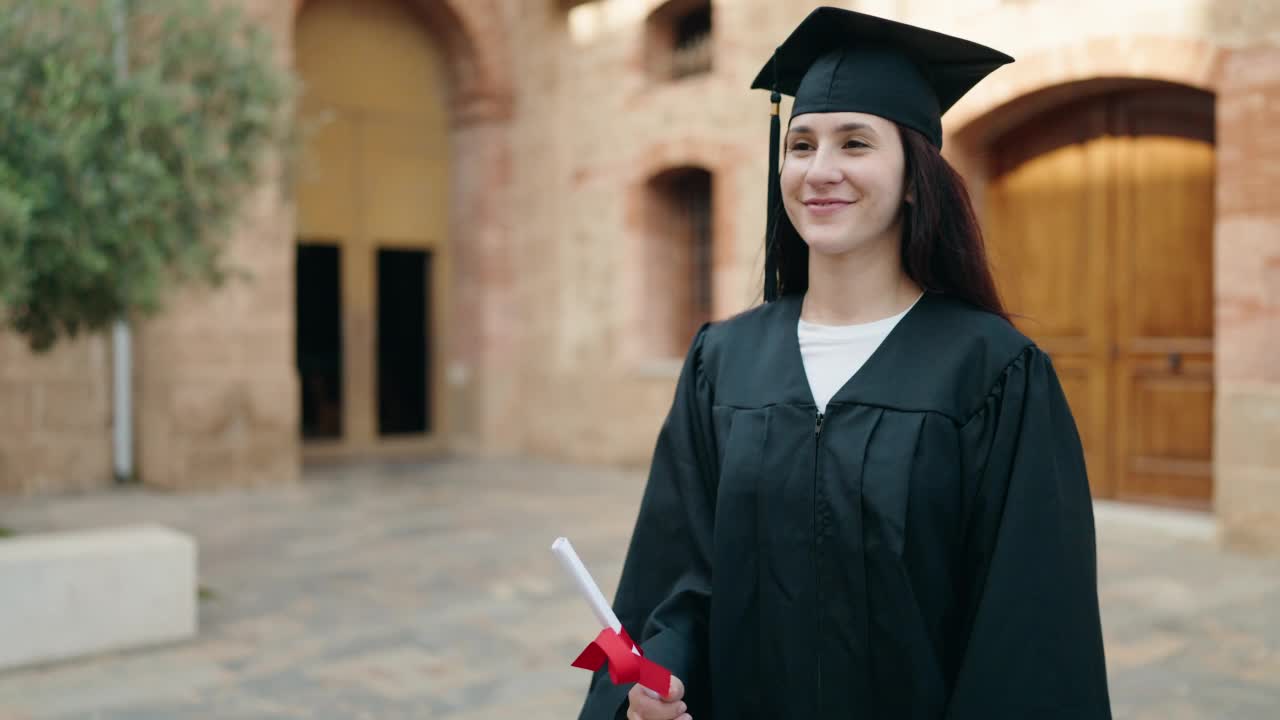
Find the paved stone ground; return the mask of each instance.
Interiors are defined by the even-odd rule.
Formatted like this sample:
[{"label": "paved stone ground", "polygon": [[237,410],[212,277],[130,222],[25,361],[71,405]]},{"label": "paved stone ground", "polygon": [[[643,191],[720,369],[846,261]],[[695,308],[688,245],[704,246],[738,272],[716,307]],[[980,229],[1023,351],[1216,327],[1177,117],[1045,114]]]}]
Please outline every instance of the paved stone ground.
[{"label": "paved stone ground", "polygon": [[[353,467],[310,472],[300,485],[199,495],[171,495],[134,490],[50,499],[8,500],[0,512],[0,525],[24,533],[142,521],[164,522],[199,539],[201,584],[212,593],[201,604],[201,632],[193,642],[0,673],[0,720],[81,718],[145,720],[281,718],[493,720],[574,718],[588,677],[567,663],[598,629],[547,550],[555,536],[567,533],[611,597],[643,481],[637,472],[503,461]],[[1196,521],[1153,526],[1111,506],[1098,509],[1103,609],[1116,718],[1134,720],[1274,720],[1280,716],[1280,561],[1225,554],[1203,538]]]}]

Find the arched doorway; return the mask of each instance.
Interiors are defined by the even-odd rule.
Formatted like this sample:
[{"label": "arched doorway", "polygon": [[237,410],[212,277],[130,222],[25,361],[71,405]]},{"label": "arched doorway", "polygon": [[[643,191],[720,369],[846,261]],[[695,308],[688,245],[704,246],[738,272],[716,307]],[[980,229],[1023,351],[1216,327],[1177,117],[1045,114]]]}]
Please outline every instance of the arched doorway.
[{"label": "arched doorway", "polygon": [[1063,102],[998,135],[990,146],[984,220],[998,283],[1021,328],[1052,355],[1080,428],[1095,496],[1206,508],[1212,497],[1214,136],[1213,95],[1189,87],[1150,83]]},{"label": "arched doorway", "polygon": [[653,177],[646,183],[645,262],[638,270],[651,294],[645,315],[647,344],[655,358],[681,358],[700,326],[713,318],[713,209],[712,205],[713,175],[704,168],[687,166],[669,169]]},{"label": "arched doorway", "polygon": [[309,0],[300,11],[296,28],[296,66],[305,86],[299,113],[307,137],[298,185],[298,362],[302,392],[302,427],[308,456],[433,451],[442,445],[441,340],[446,331],[449,254],[449,121],[446,67],[414,6],[401,0]]}]

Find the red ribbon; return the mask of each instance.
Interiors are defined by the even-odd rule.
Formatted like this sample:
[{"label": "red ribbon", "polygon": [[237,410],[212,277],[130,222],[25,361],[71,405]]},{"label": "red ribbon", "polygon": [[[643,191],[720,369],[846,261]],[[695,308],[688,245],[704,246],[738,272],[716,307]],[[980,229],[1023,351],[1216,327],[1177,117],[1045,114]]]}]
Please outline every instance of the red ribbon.
[{"label": "red ribbon", "polygon": [[632,647],[639,649],[623,628],[619,634],[606,627],[581,653],[571,666],[594,671],[599,670],[607,661],[610,678],[615,685],[636,682],[664,697],[671,691],[671,672],[651,660],[632,652]]}]

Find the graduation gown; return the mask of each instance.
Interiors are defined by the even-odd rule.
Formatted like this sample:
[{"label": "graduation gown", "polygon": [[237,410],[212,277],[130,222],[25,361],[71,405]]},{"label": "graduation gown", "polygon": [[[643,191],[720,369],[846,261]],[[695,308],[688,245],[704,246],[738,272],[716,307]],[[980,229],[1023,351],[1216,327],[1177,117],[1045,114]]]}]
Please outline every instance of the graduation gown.
[{"label": "graduation gown", "polygon": [[[807,381],[796,335],[802,297],[789,296],[699,330],[686,357],[670,413],[662,427],[614,604],[618,617],[646,654],[684,680],[689,711],[695,720],[787,719],[1090,720],[1111,718],[1097,596],[1093,515],[1082,450],[1070,411],[1048,356],[1004,320],[943,295],[925,294],[819,415]],[[625,713],[627,686],[613,686],[602,670],[591,681],[581,720],[614,720]]]}]

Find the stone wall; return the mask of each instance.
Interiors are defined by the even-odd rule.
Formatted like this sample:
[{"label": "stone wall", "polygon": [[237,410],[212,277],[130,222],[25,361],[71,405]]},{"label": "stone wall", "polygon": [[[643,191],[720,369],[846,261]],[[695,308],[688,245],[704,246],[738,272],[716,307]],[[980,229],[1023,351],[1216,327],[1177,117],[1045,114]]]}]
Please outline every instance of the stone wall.
[{"label": "stone wall", "polygon": [[[193,287],[173,294],[163,315],[142,324],[135,337],[136,385],[137,468],[142,482],[159,487],[187,489],[294,481],[299,475],[299,401],[294,356],[294,214],[275,163],[267,163],[262,186],[247,199],[238,225],[228,239],[228,262],[249,273],[246,279],[233,279],[217,292]],[[270,29],[279,40],[280,62],[291,63],[292,7],[274,0],[239,0],[255,20]]]},{"label": "stone wall", "polygon": [[9,333],[0,333],[0,495],[56,492],[106,486],[113,480],[110,419],[111,371],[110,339],[103,336],[86,337],[60,344],[47,354],[32,354],[22,337]]},{"label": "stone wall", "polygon": [[722,319],[751,306],[758,299],[763,230],[769,106],[767,93],[746,89],[779,37],[768,29],[788,28],[803,18],[812,5],[802,2],[715,2],[712,71],[671,82],[656,82],[647,71],[644,19],[661,2],[604,2],[565,11],[554,8],[527,12],[517,49],[522,65],[548,80],[517,86],[516,186],[523,189],[515,210],[532,242],[522,247],[530,274],[523,289],[522,320],[531,333],[525,386],[528,450],[570,459],[644,464],[649,459],[658,425],[669,406],[680,357],[657,358],[643,348],[645,299],[662,285],[643,281],[644,199],[647,181],[665,170],[693,165],[713,173],[713,315]]},{"label": "stone wall", "polygon": [[1227,541],[1240,547],[1280,549],[1280,193],[1280,136],[1280,43],[1232,50],[1225,63],[1218,95],[1218,169],[1216,242],[1216,348],[1217,352],[1215,450],[1216,509]]}]

